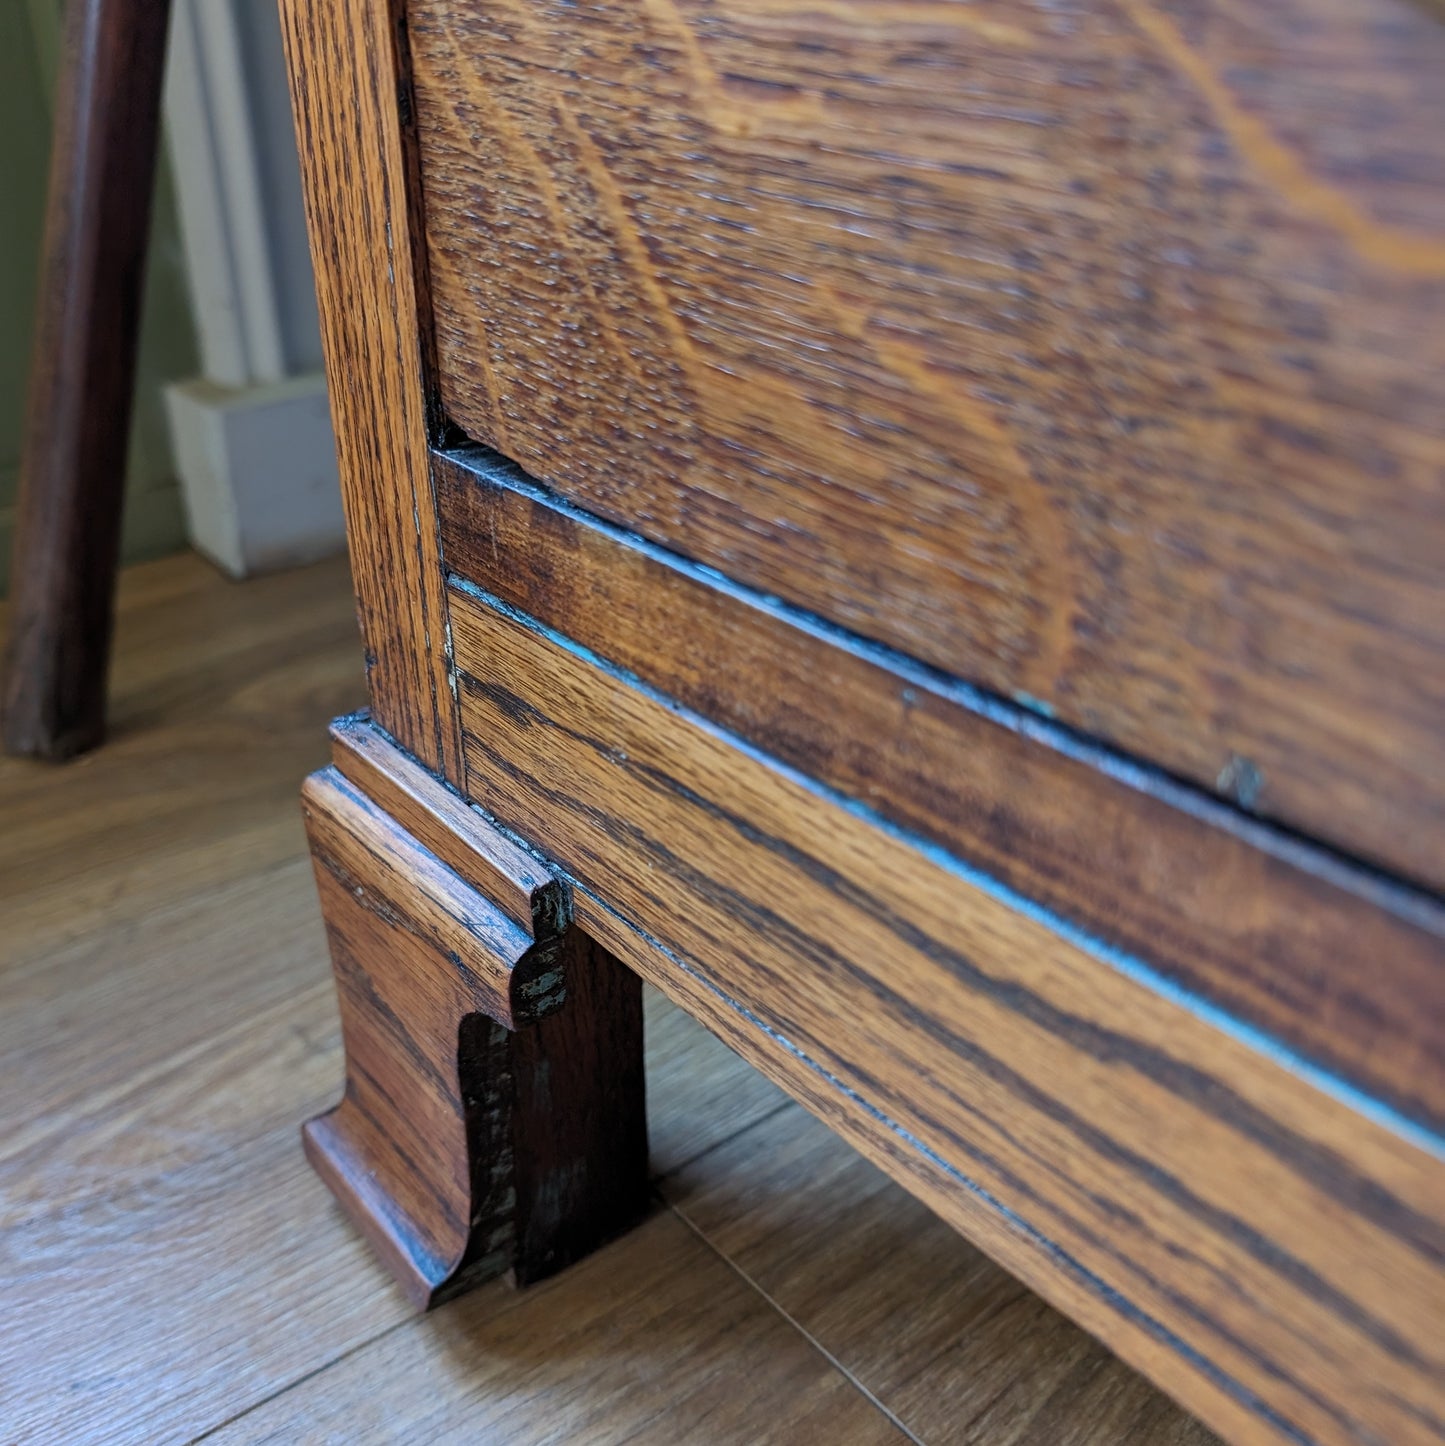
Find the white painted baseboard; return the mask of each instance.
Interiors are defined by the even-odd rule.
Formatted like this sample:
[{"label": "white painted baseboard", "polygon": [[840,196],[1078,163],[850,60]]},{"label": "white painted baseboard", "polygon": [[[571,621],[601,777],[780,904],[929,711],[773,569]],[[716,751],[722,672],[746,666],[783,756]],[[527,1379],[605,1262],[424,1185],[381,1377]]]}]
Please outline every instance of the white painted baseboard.
[{"label": "white painted baseboard", "polygon": [[172,385],[165,391],[171,434],[193,545],[235,578],[298,564],[344,550],[345,537],[334,442],[323,376],[315,375],[234,388],[201,379]]}]

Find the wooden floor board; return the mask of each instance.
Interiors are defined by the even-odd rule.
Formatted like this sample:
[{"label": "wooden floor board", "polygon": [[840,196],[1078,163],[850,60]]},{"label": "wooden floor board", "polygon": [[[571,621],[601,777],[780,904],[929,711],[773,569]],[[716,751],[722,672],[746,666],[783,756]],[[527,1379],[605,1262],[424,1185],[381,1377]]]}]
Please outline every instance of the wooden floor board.
[{"label": "wooden floor board", "polygon": [[226,880],[299,856],[303,848],[296,780],[327,759],[327,740],[317,721],[358,706],[365,698],[355,623],[344,564],[337,560],[244,586],[226,582],[198,558],[185,556],[132,569],[124,576],[118,615],[109,740],[100,751],[60,766],[0,757],[4,826],[0,831],[0,867],[5,909],[0,964],[54,949],[61,940],[136,918]]},{"label": "wooden floor board", "polygon": [[671,1004],[648,995],[649,1114],[654,1172],[668,1202],[637,1232],[546,1286],[521,1294],[499,1282],[418,1321],[302,1161],[297,1125],[335,1100],[343,1077],[336,1004],[295,798],[302,774],[326,758],[325,721],[360,702],[362,687],[346,572],[335,562],[237,587],[191,557],[133,568],[123,579],[111,743],[67,769],[0,761],[0,1442],[729,1442],[1128,1443],[1197,1446],[1207,1438],[1172,1406],[940,1225]]},{"label": "wooden floor board", "polygon": [[217,1444],[297,1441],[550,1443],[711,1441],[735,1443],[905,1443],[908,1438],[674,1217],[663,1211],[621,1241],[553,1281],[519,1295],[497,1283],[389,1334],[212,1437]]},{"label": "wooden floor board", "polygon": [[62,1210],[5,1228],[0,1249],[6,1328],[0,1343],[0,1440],[33,1443],[179,1442],[277,1392],[405,1317],[406,1306],[337,1213],[299,1154],[295,1129],[289,1123],[237,1150],[126,1181],[118,1191],[95,1191]]},{"label": "wooden floor board", "polygon": [[737,1136],[791,1103],[783,1092],[656,991],[648,987],[645,991],[645,1035],[649,1100],[649,1135],[651,1166],[654,1176],[665,1175]]},{"label": "wooden floor board", "polygon": [[[18,1141],[45,1120],[64,1121],[66,1130],[85,1113],[107,1122],[106,1109],[158,1073],[174,1072],[182,1058],[213,1048],[220,1037],[250,1028],[261,1014],[284,1010],[302,996],[321,992],[321,1015],[334,1037],[336,1030],[325,947],[309,865],[300,859],[212,891],[149,919],[127,921],[65,943],[52,954],[0,972],[0,1099],[24,1099],[42,1081],[45,1107],[38,1117],[0,1138],[0,1160],[9,1159]],[[268,921],[258,949],[257,919]],[[334,1087],[335,1061],[326,1088]]]},{"label": "wooden floor board", "polygon": [[672,1172],[660,1182],[664,1199],[920,1440],[988,1446],[1124,1446],[1129,1443],[1206,1446],[1212,1435],[969,1244],[800,1107],[790,1104],[704,1156]]}]

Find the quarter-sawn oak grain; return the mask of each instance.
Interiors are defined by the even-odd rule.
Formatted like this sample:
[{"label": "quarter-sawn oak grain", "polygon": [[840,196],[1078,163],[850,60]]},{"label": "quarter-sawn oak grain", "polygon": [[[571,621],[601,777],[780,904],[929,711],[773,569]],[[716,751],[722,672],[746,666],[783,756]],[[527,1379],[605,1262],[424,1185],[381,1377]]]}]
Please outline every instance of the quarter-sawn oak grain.
[{"label": "quarter-sawn oak grain", "polygon": [[[1444,1173],[1436,1137],[1298,1057],[1310,1054],[1425,1119],[1438,1076],[1381,1059],[1391,1046],[1425,1052],[1438,956],[1397,943],[1396,926],[1428,932],[1435,902],[1365,873],[1369,863],[1434,887],[1445,881],[1440,365],[1445,304],[1445,99],[1433,85],[1445,29],[1401,0],[1285,0],[1260,12],[1201,0],[1090,0],[1077,6],[724,0],[405,0],[286,0],[294,79],[311,181],[313,238],[356,250],[357,295],[323,284],[333,388],[365,397],[351,532],[395,665],[373,676],[375,718],[417,761],[379,827],[409,833],[444,868],[479,863],[446,839],[473,816],[451,793],[413,811],[426,769],[441,775],[561,870],[586,935],[651,978],[953,1222],[1236,1441],[1419,1443],[1443,1434]],[[988,742],[1021,797],[1062,778],[1067,803],[1017,805],[1043,846],[993,836],[986,871],[959,866],[962,794],[922,807],[931,779],[834,758],[749,701],[792,635],[740,630],[766,664],[715,678],[723,703],[699,717],[708,686],[604,612],[606,602],[703,618],[700,671],[736,662],[717,632],[758,612],[812,639],[787,688],[814,669],[848,669],[844,713],[870,700],[859,748],[903,752],[888,671],[993,721],[1053,712],[1061,728],[1014,731],[1058,760]],[[582,511],[671,550],[638,586],[588,583],[594,617],[536,624],[494,518],[436,516],[426,445],[453,446],[460,430],[498,449]],[[494,1147],[574,1117],[544,1105],[549,1072],[539,1054],[529,1103],[521,1041],[473,1012],[458,1041],[500,1107],[460,1090],[472,1136],[443,1162],[479,1201],[545,1202],[546,1182]],[[401,1017],[425,1017],[435,977],[401,911],[379,915],[322,879],[323,895]],[[1203,858],[1200,891],[1152,972],[1148,916],[1125,899],[1138,878],[1156,911]],[[1312,903],[1319,884],[1343,911],[1297,930],[1272,978],[1249,933]],[[1360,947],[1389,949],[1388,1022],[1338,964],[1348,921]],[[1095,798],[1109,832],[1115,903],[1090,900],[1080,865]],[[1131,757],[1310,837],[1301,843],[1198,800]],[[554,1058],[613,1049],[607,1029],[582,1021]],[[1187,957],[1219,908],[1237,914],[1192,976]],[[583,1145],[600,1140],[611,1108],[575,1114]],[[394,1150],[416,1133],[403,1106],[381,1130]],[[729,612],[709,617],[692,585],[726,594]],[[525,929],[525,887],[498,913]],[[415,532],[414,572],[391,555]],[[938,772],[946,729],[922,750]]]},{"label": "quarter-sawn oak grain", "polygon": [[1226,1435],[1241,1440],[1420,1443],[1436,1439],[1445,1416],[1445,1167],[1436,1153],[1401,1136],[913,847],[881,831],[677,708],[653,699],[525,626],[455,594],[452,609],[471,797],[545,850],[574,880],[574,910],[587,931],[680,1002],[991,1253]]},{"label": "quarter-sawn oak grain", "polygon": [[425,287],[415,249],[413,205],[400,105],[405,36],[389,0],[282,0],[281,4],[328,383],[372,714],[388,734],[429,767],[456,782],[460,777],[459,739],[447,655],[445,601],[438,559],[434,504],[426,460],[426,341],[418,310]]},{"label": "quarter-sawn oak grain", "polygon": [[[544,1017],[561,1003],[562,987],[556,959],[558,930],[537,939],[410,834],[379,805],[332,767],[312,775],[303,787],[302,802],[313,859],[390,929],[402,922],[412,941],[456,972],[460,986],[472,996],[473,1004],[508,1029],[517,1029]],[[425,994],[424,970],[417,970],[417,994]]]},{"label": "quarter-sawn oak grain", "polygon": [[409,13],[440,388],[450,420],[574,501],[745,583],[1006,697],[1012,696],[1254,810],[1436,887],[1445,885],[1445,110],[1445,26],[1436,8],[1403,0],[1086,0],[1078,5],[777,0],[410,0]]},{"label": "quarter-sawn oak grain", "polygon": [[[829,1444],[891,1439],[879,1407],[931,1446],[1023,1444],[1038,1410],[1068,1427],[1053,1446],[1199,1446],[1202,1433],[1119,1363],[1102,1359],[1061,1393],[1057,1371],[1083,1354],[1076,1330],[986,1266],[959,1279],[973,1249],[942,1225],[920,1231],[915,1211],[840,1144],[803,1153],[769,1129],[783,1097],[709,1033],[649,991],[648,1063],[654,1167],[687,1177],[681,1200],[695,1235],[668,1213],[551,1286],[519,1294],[500,1282],[426,1319],[407,1322],[405,1304],[299,1157],[294,1123],[332,1101],[343,1072],[335,999],[295,795],[296,777],[325,763],[325,720],[362,699],[348,578],[339,562],[234,585],[192,555],[127,570],[121,582],[112,743],[85,765],[61,771],[0,759],[0,815],[20,826],[0,837],[0,1100],[25,1112],[19,1127],[0,1131],[0,1317],[25,1327],[0,1331],[0,1437],[34,1446],[212,1440],[488,1440],[493,1427],[516,1445],[599,1434],[672,1443],[697,1438]],[[801,1298],[771,1267],[790,1260],[838,1287]],[[842,1310],[853,1327],[841,1342],[832,1323]]]},{"label": "quarter-sawn oak grain", "polygon": [[1445,1117],[1445,910],[1256,825],[1240,830],[1237,815],[1133,770],[1104,770],[1109,760],[1061,752],[1060,733],[1016,710],[964,701],[931,671],[865,655],[763,599],[563,506],[494,456],[475,451],[434,455],[445,558],[454,572],[769,753],[987,871],[990,875],[1440,1130]]}]

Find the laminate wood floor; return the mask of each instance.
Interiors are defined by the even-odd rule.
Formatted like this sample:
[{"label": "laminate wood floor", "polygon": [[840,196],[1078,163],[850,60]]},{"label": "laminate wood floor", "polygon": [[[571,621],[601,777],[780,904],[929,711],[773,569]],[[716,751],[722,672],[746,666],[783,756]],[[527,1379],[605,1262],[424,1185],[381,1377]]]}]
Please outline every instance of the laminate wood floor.
[{"label": "laminate wood floor", "polygon": [[0,1442],[428,1442],[979,1443],[983,1446],[1203,1446],[1213,1438],[1163,1397],[966,1244],[682,1014],[649,997],[649,1090],[657,1209],[638,1231],[548,1284],[520,1294],[498,1281],[422,1320],[413,1317],[302,1161],[298,1124],[335,1101],[343,1077],[338,1021],[295,796],[302,776],[326,758],[325,722],[363,700],[347,573],[338,561],[238,586],[190,555],[129,570],[123,582],[109,744],[65,768],[0,760]]}]

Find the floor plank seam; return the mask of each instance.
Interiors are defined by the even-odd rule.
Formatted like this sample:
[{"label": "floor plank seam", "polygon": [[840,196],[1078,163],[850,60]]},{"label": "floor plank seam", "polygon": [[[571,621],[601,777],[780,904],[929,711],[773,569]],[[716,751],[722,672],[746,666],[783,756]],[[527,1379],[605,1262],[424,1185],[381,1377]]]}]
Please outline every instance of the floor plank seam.
[{"label": "floor plank seam", "polygon": [[234,587],[190,556],[126,574],[111,742],[68,770],[0,759],[0,798],[14,823],[0,852],[0,1092],[18,1100],[0,1158],[0,1309],[25,1327],[0,1334],[0,1446],[13,1440],[208,1443],[315,1440],[654,1443],[1015,1441],[1093,1446],[1205,1446],[1204,1433],[984,1258],[947,1256],[938,1236],[896,1217],[923,1208],[875,1174],[858,1175],[850,1148],[659,990],[646,998],[653,1141],[648,1224],[550,1283],[520,1292],[501,1279],[427,1317],[415,1317],[302,1157],[298,1126],[339,1098],[345,1065],[337,997],[295,794],[303,775],[326,762],[326,721],[361,701],[353,602],[344,559]]},{"label": "floor plank seam", "polygon": [[915,1446],[930,1446],[917,1435],[839,1360],[823,1343],[797,1320],[735,1261],[716,1245],[679,1206],[667,1201],[668,1208],[700,1242],[757,1295],[824,1359],[862,1396],[895,1426],[900,1433]]},{"label": "floor plank seam", "polygon": [[406,1327],[416,1324],[416,1317],[408,1315],[366,1338],[355,1343],[329,1360],[311,1369],[268,1394],[254,1401],[187,1440],[186,1446],[195,1446],[243,1420],[255,1412],[331,1370],[362,1350],[366,1349]]}]

